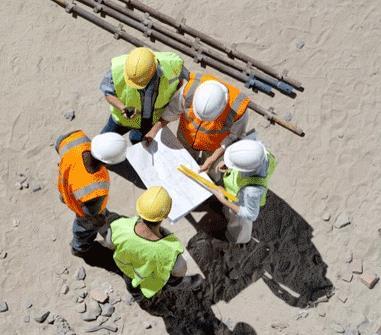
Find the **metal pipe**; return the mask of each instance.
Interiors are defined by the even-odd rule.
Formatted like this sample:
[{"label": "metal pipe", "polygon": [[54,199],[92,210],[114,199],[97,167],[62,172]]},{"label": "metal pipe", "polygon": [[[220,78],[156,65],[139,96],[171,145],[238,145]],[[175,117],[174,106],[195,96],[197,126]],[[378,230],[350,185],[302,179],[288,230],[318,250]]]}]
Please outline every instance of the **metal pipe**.
[{"label": "metal pipe", "polygon": [[233,48],[227,46],[221,42],[200,31],[193,28],[185,24],[185,22],[180,22],[165,14],[148,6],[137,0],[119,0],[127,5],[131,8],[135,8],[143,12],[149,13],[153,17],[162,22],[176,28],[179,32],[183,32],[200,39],[202,41],[232,57],[239,59],[245,63],[249,63],[266,73],[293,86],[300,91],[304,90],[300,82],[292,78],[279,73],[271,67]]},{"label": "metal pipe", "polygon": [[[71,13],[79,16],[109,32],[114,34],[114,37],[122,39],[138,47],[147,46],[147,44],[122,30],[121,27],[117,27],[109,23],[105,20],[85,10],[76,4],[66,0],[50,0],[58,4],[65,9],[67,13]],[[250,101],[249,108],[271,121],[271,122],[276,123],[283,127],[300,136],[304,136],[304,132],[294,125],[275,116],[269,111],[253,102]],[[221,71],[226,70],[228,74],[232,76],[236,75],[240,81],[242,74],[218,63],[216,60],[208,60],[213,67],[217,68]],[[178,47],[187,55],[191,49],[186,47],[179,43]],[[85,0],[89,2],[93,0]]]},{"label": "metal pipe", "polygon": [[[96,0],[92,2],[91,6],[97,8],[97,11],[101,11],[108,12],[104,8],[106,6],[140,23],[144,24],[147,28],[145,31],[152,29],[184,44],[189,47],[199,50],[202,54],[208,55],[213,58],[242,72],[247,73],[252,77],[253,76],[266,84],[268,84],[277,89],[281,92],[295,99],[296,95],[292,90],[294,88],[275,78],[252,67],[249,67],[245,64],[236,61],[219,52],[204,46],[197,42],[175,32],[157,22],[150,20],[137,12],[121,6],[109,0]],[[263,92],[267,92],[271,91],[271,88],[264,86],[262,87],[261,83],[256,83],[255,87]],[[78,0],[80,2],[90,6],[90,2]],[[132,26],[131,21],[125,23]]]}]

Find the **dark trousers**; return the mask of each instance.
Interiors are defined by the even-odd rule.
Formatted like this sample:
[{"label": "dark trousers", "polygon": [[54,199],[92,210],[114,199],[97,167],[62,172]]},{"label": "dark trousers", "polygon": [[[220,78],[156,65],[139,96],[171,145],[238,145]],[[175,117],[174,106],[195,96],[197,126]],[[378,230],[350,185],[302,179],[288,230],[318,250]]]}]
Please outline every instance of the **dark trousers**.
[{"label": "dark trousers", "polygon": [[129,132],[129,138],[132,144],[135,144],[141,142],[146,133],[152,128],[152,124],[151,120],[146,119],[142,119],[141,124],[141,129],[135,129],[123,126],[116,123],[113,119],[111,115],[110,116],[104,128],[101,131],[101,133],[112,132],[119,133],[117,134],[124,135]]}]

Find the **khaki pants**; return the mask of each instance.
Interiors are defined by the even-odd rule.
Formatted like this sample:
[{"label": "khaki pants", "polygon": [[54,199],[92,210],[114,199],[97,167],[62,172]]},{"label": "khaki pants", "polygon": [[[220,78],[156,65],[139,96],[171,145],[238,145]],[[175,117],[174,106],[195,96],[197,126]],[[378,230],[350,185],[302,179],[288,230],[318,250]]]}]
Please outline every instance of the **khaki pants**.
[{"label": "khaki pants", "polygon": [[228,208],[224,206],[223,212],[228,222],[225,235],[228,240],[233,243],[241,244],[247,243],[251,240],[253,223],[252,221],[249,221],[239,217]]}]

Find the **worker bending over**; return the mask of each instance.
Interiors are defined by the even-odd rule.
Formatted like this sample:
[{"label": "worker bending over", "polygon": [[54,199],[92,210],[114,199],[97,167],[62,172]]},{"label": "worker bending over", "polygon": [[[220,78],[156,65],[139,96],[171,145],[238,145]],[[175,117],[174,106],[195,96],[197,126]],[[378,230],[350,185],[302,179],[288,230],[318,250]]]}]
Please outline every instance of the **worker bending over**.
[{"label": "worker bending over", "polygon": [[[276,166],[276,160],[272,153],[266,150],[262,143],[253,139],[248,138],[237,142],[228,147],[224,155],[224,161],[219,163],[217,167],[219,171],[224,173],[223,178],[223,188],[216,190],[211,190],[217,198],[224,206],[224,214],[228,221],[226,236],[229,241],[237,243],[247,243],[251,240],[253,222],[257,219],[261,207],[265,206],[268,184]],[[224,198],[222,191],[223,189],[237,196],[239,201],[233,203]]]},{"label": "worker bending over", "polygon": [[181,89],[178,99],[174,99],[164,113],[159,121],[147,135],[147,138],[153,138],[159,130],[170,122],[180,118],[177,136],[184,146],[197,161],[201,151],[202,153],[200,172],[209,170],[223,154],[226,148],[245,133],[248,120],[248,113],[246,112],[250,99],[237,88],[218,79],[210,75],[204,75],[191,73],[189,82]]},{"label": "worker bending over", "polygon": [[127,145],[125,140],[121,135],[114,133],[107,133],[95,136],[91,141],[82,130],[77,130],[58,138],[56,142],[56,149],[60,157],[59,167],[58,186],[61,200],[75,213],[75,219],[73,223],[73,238],[71,244],[73,255],[80,256],[84,256],[91,248],[98,232],[104,235],[107,231],[105,224],[106,207],[108,199],[110,179],[105,164],[113,165],[122,162],[125,158]]},{"label": "worker bending over", "polygon": [[135,298],[141,298],[141,293],[145,298],[150,298],[157,294],[167,283],[173,287],[184,289],[188,283],[188,288],[193,289],[198,288],[202,280],[200,275],[184,277],[187,270],[186,262],[181,255],[184,251],[184,247],[177,237],[161,226],[161,222],[168,216],[172,205],[172,200],[165,188],[156,186],[148,189],[139,197],[136,203],[137,216],[131,217],[115,217],[110,224],[106,240],[106,244],[109,248],[114,249],[114,261],[123,273],[128,288]]},{"label": "worker bending over", "polygon": [[183,66],[183,60],[176,54],[172,52],[154,52],[147,48],[136,48],[127,55],[123,55],[112,59],[111,69],[105,76],[100,86],[111,109],[111,115],[106,125],[101,132],[115,132],[123,135],[130,131],[130,139],[132,143],[140,142],[144,136],[159,119],[165,108],[169,103],[175,93],[181,87],[183,79],[188,80],[189,74],[188,70]]}]

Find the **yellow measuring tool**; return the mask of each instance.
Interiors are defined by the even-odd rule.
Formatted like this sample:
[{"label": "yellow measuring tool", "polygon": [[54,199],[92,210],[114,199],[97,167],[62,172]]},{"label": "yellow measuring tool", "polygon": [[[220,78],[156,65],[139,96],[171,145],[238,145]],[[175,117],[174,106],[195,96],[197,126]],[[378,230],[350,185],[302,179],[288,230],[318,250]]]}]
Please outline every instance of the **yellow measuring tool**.
[{"label": "yellow measuring tool", "polygon": [[[177,169],[184,174],[200,184],[210,189],[216,190],[220,188],[217,185],[212,182],[201,176],[197,173],[187,167],[183,165],[179,165]],[[224,190],[223,193],[226,198],[231,201],[234,202],[238,201],[237,197],[231,193]]]}]

